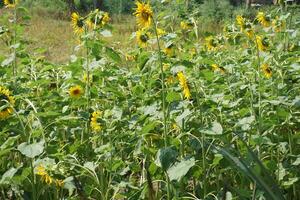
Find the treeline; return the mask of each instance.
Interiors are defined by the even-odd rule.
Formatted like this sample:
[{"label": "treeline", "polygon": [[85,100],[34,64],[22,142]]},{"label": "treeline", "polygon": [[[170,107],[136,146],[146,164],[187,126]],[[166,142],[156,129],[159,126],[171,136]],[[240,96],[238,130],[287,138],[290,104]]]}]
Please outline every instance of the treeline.
[{"label": "treeline", "polygon": [[[49,8],[53,10],[65,12],[67,11],[70,12],[78,11],[76,12],[88,12],[88,11],[96,8],[107,11],[113,14],[132,13],[134,8],[135,0],[20,0],[25,6],[30,7],[40,7]],[[253,4],[262,4],[267,5],[288,2],[300,3],[300,0],[176,0],[179,5],[185,5],[193,7],[197,6],[201,6],[204,4],[218,7],[221,5],[229,5],[233,7],[249,7]],[[170,2],[174,0],[150,0],[153,5],[157,4],[159,2]],[[0,0],[0,7],[3,6],[4,0]]]}]

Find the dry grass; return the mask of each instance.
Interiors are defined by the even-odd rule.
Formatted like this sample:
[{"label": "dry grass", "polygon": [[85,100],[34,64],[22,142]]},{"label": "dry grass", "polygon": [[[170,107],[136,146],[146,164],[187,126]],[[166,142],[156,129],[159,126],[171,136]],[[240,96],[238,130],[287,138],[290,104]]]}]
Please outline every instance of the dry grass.
[{"label": "dry grass", "polygon": [[32,53],[37,49],[44,49],[44,56],[50,61],[57,63],[64,63],[68,61],[69,57],[72,53],[73,49],[76,44],[76,39],[73,34],[72,29],[69,21],[58,20],[47,17],[42,17],[34,14],[31,21],[31,25],[26,28],[24,34],[25,38],[29,40],[30,44],[29,43],[29,48]]},{"label": "dry grass", "polygon": [[[69,20],[64,17],[52,16],[47,15],[42,12],[38,12],[34,10],[30,24],[24,30],[24,37],[29,43],[27,47],[30,53],[43,52],[42,54],[45,58],[51,62],[56,63],[66,63],[69,61],[70,57],[74,50],[74,48],[78,43],[78,39],[74,36],[72,28]],[[122,15],[122,16],[112,16],[113,37],[106,39],[111,45],[122,49],[126,49],[132,45],[129,39],[132,33],[136,30],[134,18],[133,16],[127,15],[126,16]],[[9,54],[8,49],[0,42],[0,54],[5,55]]]},{"label": "dry grass", "polygon": [[[65,63],[69,61],[70,56],[73,52],[74,47],[78,44],[78,39],[74,36],[72,28],[69,21],[57,19],[53,19],[48,17],[41,17],[37,15],[32,17],[31,24],[25,31],[26,38],[30,38],[30,49],[34,49],[41,48],[46,50],[44,55],[49,61],[57,63]],[[112,21],[114,29],[112,31],[114,36],[105,40],[111,42],[113,47],[114,46],[123,48],[129,45],[129,40],[130,36],[135,29],[135,23],[131,22],[135,19],[131,16],[115,16]]]}]

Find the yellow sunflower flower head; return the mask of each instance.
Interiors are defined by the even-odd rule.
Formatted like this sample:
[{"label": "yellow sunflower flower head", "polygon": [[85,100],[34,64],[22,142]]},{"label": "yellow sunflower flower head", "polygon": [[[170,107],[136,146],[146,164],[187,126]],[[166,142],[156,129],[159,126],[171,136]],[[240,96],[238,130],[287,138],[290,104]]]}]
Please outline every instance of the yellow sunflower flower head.
[{"label": "yellow sunflower flower head", "polygon": [[3,120],[9,117],[13,112],[13,107],[15,103],[15,100],[13,96],[11,96],[11,92],[7,89],[1,86],[0,87],[0,120]]},{"label": "yellow sunflower flower head", "polygon": [[260,22],[262,26],[267,27],[271,26],[270,25],[270,18],[267,16],[262,12],[258,12],[257,17],[256,17],[258,21],[259,22]]},{"label": "yellow sunflower flower head", "polygon": [[108,13],[106,12],[104,12],[101,19],[103,19],[101,21],[102,25],[105,25],[111,20]]},{"label": "yellow sunflower flower head", "polygon": [[187,80],[183,72],[181,71],[177,73],[177,77],[179,81],[180,85],[183,90],[184,97],[187,99],[190,99],[191,98],[191,94],[189,89]]},{"label": "yellow sunflower flower head", "polygon": [[182,30],[189,30],[193,28],[194,24],[193,25],[192,21],[188,20],[190,21],[181,21],[180,26]]},{"label": "yellow sunflower flower head", "polygon": [[19,0],[4,0],[4,2],[3,2],[6,7],[9,8],[16,8],[14,7],[18,4]]},{"label": "yellow sunflower flower head", "polygon": [[278,32],[283,31],[281,30],[285,28],[285,21],[282,20],[281,21],[277,15],[276,17],[272,22],[272,26],[275,32]]},{"label": "yellow sunflower flower head", "polygon": [[150,38],[150,34],[144,29],[140,30],[139,29],[136,33],[136,39],[139,46],[143,48],[147,46],[148,42],[148,41]]},{"label": "yellow sunflower flower head", "polygon": [[102,115],[102,112],[100,111],[96,111],[92,113],[91,120],[90,124],[92,131],[97,132],[99,132],[102,128],[100,124],[99,120]]},{"label": "yellow sunflower flower head", "polygon": [[82,90],[81,86],[77,85],[72,87],[69,89],[69,95],[73,98],[77,98],[81,97],[83,93],[83,88]]},{"label": "yellow sunflower flower head", "polygon": [[213,71],[217,72],[221,72],[223,75],[225,73],[225,69],[224,68],[219,66],[220,65],[214,64],[211,65],[211,66],[213,70]]},{"label": "yellow sunflower flower head", "polygon": [[157,28],[157,31],[158,37],[162,37],[162,36],[166,35],[166,33],[163,29],[159,28]]},{"label": "yellow sunflower flower head", "polygon": [[151,7],[149,3],[145,3],[138,1],[136,1],[136,10],[134,14],[136,17],[138,25],[142,28],[146,28],[150,26],[152,23],[153,12]]},{"label": "yellow sunflower flower head", "polygon": [[217,45],[218,43],[216,39],[212,36],[207,37],[205,38],[206,46],[208,51],[213,51],[217,49]]},{"label": "yellow sunflower flower head", "polygon": [[236,18],[236,21],[239,26],[240,26],[241,30],[244,30],[245,23],[245,19],[240,15],[239,14]]},{"label": "yellow sunflower flower head", "polygon": [[269,66],[269,65],[265,63],[263,64],[262,64],[261,68],[264,74],[264,75],[267,79],[271,78],[272,74],[272,70]]},{"label": "yellow sunflower flower head", "polygon": [[269,43],[267,38],[266,37],[256,36],[256,40],[258,48],[260,51],[266,51],[269,47]]},{"label": "yellow sunflower flower head", "polygon": [[71,18],[72,22],[72,26],[74,30],[74,33],[78,35],[81,35],[84,31],[84,27],[85,29],[84,24],[85,26],[84,21],[84,19],[83,18],[78,15],[80,14],[78,14],[74,12],[73,14],[72,12]]},{"label": "yellow sunflower flower head", "polygon": [[55,185],[60,188],[62,188],[64,185],[64,181],[59,179],[56,179],[55,181]]},{"label": "yellow sunflower flower head", "polygon": [[163,52],[169,57],[173,57],[175,52],[175,49],[174,44],[169,44],[164,48]]},{"label": "yellow sunflower flower head", "polygon": [[51,185],[53,181],[52,177],[49,175],[45,168],[46,167],[44,167],[41,165],[36,168],[36,172],[35,173],[40,176],[41,176],[41,180],[46,183],[46,184]]}]

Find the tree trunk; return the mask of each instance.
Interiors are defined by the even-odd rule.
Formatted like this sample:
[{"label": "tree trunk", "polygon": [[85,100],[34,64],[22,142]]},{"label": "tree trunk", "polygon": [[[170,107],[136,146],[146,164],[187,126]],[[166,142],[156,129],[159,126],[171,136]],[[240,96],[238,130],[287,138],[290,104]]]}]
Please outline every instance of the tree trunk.
[{"label": "tree trunk", "polygon": [[246,8],[250,8],[252,1],[250,0],[246,0]]}]

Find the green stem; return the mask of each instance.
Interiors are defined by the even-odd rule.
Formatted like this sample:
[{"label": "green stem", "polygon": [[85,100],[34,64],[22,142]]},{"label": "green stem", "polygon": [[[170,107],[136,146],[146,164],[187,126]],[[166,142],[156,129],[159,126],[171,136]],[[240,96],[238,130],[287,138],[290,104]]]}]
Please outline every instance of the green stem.
[{"label": "green stem", "polygon": [[203,176],[204,174],[203,179],[203,199],[205,199],[206,193],[206,169],[205,154],[205,150],[204,145],[205,139],[205,135],[206,134],[202,133],[202,138],[201,136],[202,144],[202,160]]},{"label": "green stem", "polygon": [[157,42],[158,50],[159,61],[161,72],[161,76],[162,94],[162,99],[163,113],[163,117],[164,125],[163,123],[164,129],[164,144],[166,148],[167,146],[167,117],[166,106],[166,102],[165,95],[166,97],[165,80],[163,66],[161,53],[161,49],[158,35],[157,30],[157,24],[153,17],[153,19],[155,32]]},{"label": "green stem", "polygon": [[[154,18],[152,17],[154,24],[155,33],[157,42],[158,50],[159,61],[161,72],[161,77],[162,93],[162,97],[163,115],[163,121],[164,139],[164,143],[165,149],[167,146],[167,118],[166,105],[166,101],[165,97],[166,97],[165,81],[163,66],[162,60],[161,49],[158,35],[157,30],[157,24]],[[170,181],[167,173],[165,173],[167,181],[167,199],[170,200],[171,198]]]},{"label": "green stem", "polygon": [[258,64],[257,62],[257,70],[256,74],[257,72],[258,86],[258,102],[259,106],[258,115],[258,134],[262,133],[261,132],[261,85],[260,68],[261,65],[260,58],[258,44],[256,37],[255,35],[256,52],[257,60]]},{"label": "green stem", "polygon": [[17,79],[17,62],[16,53],[17,55],[16,49],[16,45],[17,29],[16,31],[17,27],[17,4],[14,8],[14,27],[13,42],[13,50],[14,48],[13,53],[14,57],[13,66],[13,75],[15,79],[16,82]]},{"label": "green stem", "polygon": [[35,184],[36,181],[35,180],[34,169],[33,164],[34,160],[32,158],[30,162],[31,164],[31,172],[32,178],[31,176],[32,180],[31,182],[32,184],[32,195],[33,193],[32,198],[34,200],[36,200],[36,187],[35,189],[36,182]]},{"label": "green stem", "polygon": [[[86,109],[87,113],[91,113],[90,112],[90,76],[89,59],[89,47],[87,45],[87,39],[85,39],[86,51],[86,74],[87,78],[86,83],[86,96],[87,102]],[[90,114],[89,114],[89,118],[86,123],[87,136],[88,135],[90,134],[90,125],[89,127]],[[83,143],[84,137],[84,131],[82,131],[81,139],[81,143]],[[87,32],[87,30],[85,30],[85,35]]]}]

